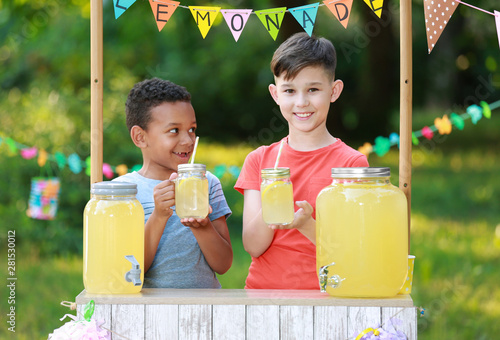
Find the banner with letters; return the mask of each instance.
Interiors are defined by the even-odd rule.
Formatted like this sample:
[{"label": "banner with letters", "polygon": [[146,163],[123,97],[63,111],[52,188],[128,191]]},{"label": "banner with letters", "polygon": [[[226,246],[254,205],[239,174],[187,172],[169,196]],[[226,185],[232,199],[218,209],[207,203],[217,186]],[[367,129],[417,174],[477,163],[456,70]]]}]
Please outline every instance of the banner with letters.
[{"label": "banner with letters", "polygon": [[[153,15],[160,32],[172,17],[177,8],[187,9],[191,11],[194,20],[204,40],[220,12],[221,13],[236,42],[237,42],[250,16],[255,14],[271,37],[276,40],[286,13],[291,14],[308,35],[312,36],[316,20],[317,11],[319,7],[326,7],[346,30],[347,29],[352,7],[353,0],[328,0],[291,8],[283,7],[257,10],[249,9],[224,9],[212,6],[182,6],[179,1],[165,0],[149,0]],[[500,47],[500,11],[490,12],[459,0],[423,0],[425,23],[428,45],[428,53],[430,54],[459,4],[463,4],[472,8],[494,16],[497,35]],[[115,19],[119,19],[137,0],[113,0]],[[377,17],[381,19],[384,4],[383,0],[362,0]]]}]

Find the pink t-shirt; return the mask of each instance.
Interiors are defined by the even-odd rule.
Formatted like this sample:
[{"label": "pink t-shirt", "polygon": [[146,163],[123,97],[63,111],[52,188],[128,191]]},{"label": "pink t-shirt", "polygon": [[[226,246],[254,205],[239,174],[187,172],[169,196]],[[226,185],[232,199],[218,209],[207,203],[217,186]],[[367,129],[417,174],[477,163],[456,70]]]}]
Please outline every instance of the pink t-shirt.
[{"label": "pink t-shirt", "polygon": [[[320,289],[316,272],[316,246],[294,228],[288,230],[276,230],[272,242],[267,250],[260,256],[256,258],[252,257],[252,262],[250,266],[245,288],[250,289]],[[369,167],[366,156],[348,146],[339,139],[331,145],[312,151],[305,152],[292,149],[287,142],[289,138],[285,137],[282,153],[280,157],[279,166],[290,168],[294,197],[294,201],[307,201],[314,207],[313,218],[315,218],[316,197],[323,188],[331,184],[331,168],[338,167]],[[238,179],[234,188],[242,194],[247,189],[260,190],[261,177],[260,173],[261,169],[274,167],[280,143],[280,141],[268,146],[262,146],[253,151],[247,156]],[[295,210],[299,209],[295,205]]]}]

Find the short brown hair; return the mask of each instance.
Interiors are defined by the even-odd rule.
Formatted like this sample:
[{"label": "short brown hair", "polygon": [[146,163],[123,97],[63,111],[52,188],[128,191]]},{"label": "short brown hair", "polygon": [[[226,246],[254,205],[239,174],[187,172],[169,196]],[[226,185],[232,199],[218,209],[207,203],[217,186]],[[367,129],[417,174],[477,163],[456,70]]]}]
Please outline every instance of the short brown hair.
[{"label": "short brown hair", "polygon": [[167,102],[173,103],[178,101],[187,102],[191,102],[191,96],[185,87],[176,84],[170,81],[157,78],[152,78],[136,83],[129,93],[125,106],[126,108],[126,121],[129,132],[134,125],[139,125],[142,129],[147,130],[148,124],[151,120],[151,110],[155,107]]},{"label": "short brown hair", "polygon": [[293,35],[280,45],[274,54],[271,63],[271,70],[277,78],[284,73],[285,80],[292,79],[304,68],[310,66],[322,66],[325,70],[329,77],[333,80],[335,75],[335,70],[337,61],[335,48],[331,42],[327,39],[314,36],[310,36],[303,32]]}]

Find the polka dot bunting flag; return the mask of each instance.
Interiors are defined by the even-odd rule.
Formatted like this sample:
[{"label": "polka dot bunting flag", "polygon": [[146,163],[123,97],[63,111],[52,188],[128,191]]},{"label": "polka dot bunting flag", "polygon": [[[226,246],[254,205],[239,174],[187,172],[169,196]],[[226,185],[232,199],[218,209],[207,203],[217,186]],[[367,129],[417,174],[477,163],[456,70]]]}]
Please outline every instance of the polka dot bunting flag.
[{"label": "polka dot bunting flag", "polygon": [[428,53],[430,54],[435,45],[436,44],[446,25],[449,21],[459,3],[453,0],[424,0],[424,9],[426,30],[428,45]]}]

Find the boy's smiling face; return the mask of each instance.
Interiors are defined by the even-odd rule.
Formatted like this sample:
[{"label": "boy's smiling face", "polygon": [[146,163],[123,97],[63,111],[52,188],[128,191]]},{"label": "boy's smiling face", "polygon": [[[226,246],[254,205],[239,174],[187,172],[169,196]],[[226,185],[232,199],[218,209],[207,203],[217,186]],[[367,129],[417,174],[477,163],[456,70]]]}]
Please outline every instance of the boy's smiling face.
[{"label": "boy's smiling face", "polygon": [[141,130],[144,135],[142,144],[138,145],[141,149],[143,153],[144,163],[141,174],[148,178],[161,179],[168,179],[172,172],[176,172],[179,164],[187,163],[192,153],[196,136],[196,121],[195,112],[190,102],[179,101],[175,102],[165,102],[151,109],[151,120],[148,125],[146,130]]},{"label": "boy's smiling face", "polygon": [[341,93],[344,84],[339,80],[331,80],[323,68],[319,66],[308,66],[301,70],[294,79],[285,79],[285,73],[275,78],[275,84],[269,85],[269,90],[274,100],[280,107],[281,113],[288,122],[290,131],[305,132],[312,132],[326,127],[326,121],[330,107],[330,103],[335,101]]}]

